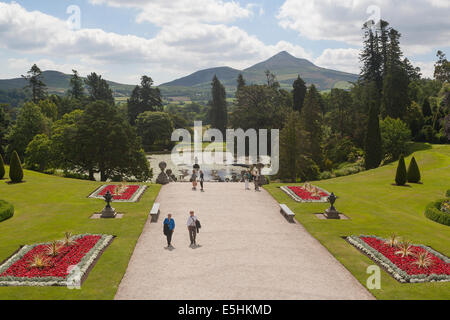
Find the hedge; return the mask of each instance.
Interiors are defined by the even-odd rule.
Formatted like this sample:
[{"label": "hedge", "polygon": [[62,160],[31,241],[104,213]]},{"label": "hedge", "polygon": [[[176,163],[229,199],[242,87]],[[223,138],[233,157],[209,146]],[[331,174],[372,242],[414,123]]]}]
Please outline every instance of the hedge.
[{"label": "hedge", "polygon": [[401,155],[400,158],[398,165],[396,174],[395,181],[398,186],[403,186],[406,184],[407,180],[407,173],[405,161],[403,155]]},{"label": "hedge", "polygon": [[450,226],[450,214],[441,211],[441,207],[443,202],[449,200],[447,199],[443,200],[442,200],[430,203],[427,207],[425,212],[425,216],[429,219],[441,224],[445,225]]},{"label": "hedge", "polygon": [[10,218],[14,215],[14,206],[5,201],[1,200],[0,201],[0,222],[1,222]]}]

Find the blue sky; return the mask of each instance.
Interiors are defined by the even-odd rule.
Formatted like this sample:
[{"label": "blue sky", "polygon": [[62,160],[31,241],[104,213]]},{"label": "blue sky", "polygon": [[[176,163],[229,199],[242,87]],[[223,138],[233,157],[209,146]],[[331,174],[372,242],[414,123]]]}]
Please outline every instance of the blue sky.
[{"label": "blue sky", "polygon": [[[386,19],[403,34],[402,46],[406,56],[422,69],[425,75],[432,76],[436,51],[440,49],[450,54],[450,1],[446,0],[308,0],[246,1],[212,0],[104,0],[38,1],[28,0],[12,2],[0,0],[0,58],[3,62],[0,71],[0,78],[12,78],[24,73],[35,62],[44,70],[50,69],[70,72],[73,67],[84,75],[92,71],[100,72],[106,79],[135,84],[143,74],[149,75],[159,84],[204,68],[226,65],[236,68],[246,68],[269,57],[284,49],[297,57],[306,58],[320,66],[350,72],[358,72],[358,56],[362,37],[360,26],[371,17]],[[68,27],[66,22],[72,15],[67,13],[67,8],[74,5],[80,9],[80,28]]]}]

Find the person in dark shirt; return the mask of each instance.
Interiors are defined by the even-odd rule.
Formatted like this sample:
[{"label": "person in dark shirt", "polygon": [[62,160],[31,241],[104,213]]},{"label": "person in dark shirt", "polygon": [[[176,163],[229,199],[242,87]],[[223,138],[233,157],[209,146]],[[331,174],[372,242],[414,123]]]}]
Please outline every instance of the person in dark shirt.
[{"label": "person in dark shirt", "polygon": [[175,222],[173,218],[172,219],[172,214],[168,214],[168,216],[164,221],[164,234],[166,235],[167,239],[168,246],[167,249],[173,249],[173,248],[172,244],[171,246],[172,238],[175,228]]},{"label": "person in dark shirt", "polygon": [[204,192],[204,175],[203,171],[200,171],[200,180],[201,192]]}]

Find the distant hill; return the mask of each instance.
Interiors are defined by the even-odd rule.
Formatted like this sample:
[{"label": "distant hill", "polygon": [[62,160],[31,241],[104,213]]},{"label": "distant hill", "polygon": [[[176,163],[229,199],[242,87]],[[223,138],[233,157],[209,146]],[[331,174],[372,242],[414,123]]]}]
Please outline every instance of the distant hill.
[{"label": "distant hill", "polygon": [[175,97],[180,94],[197,91],[200,96],[210,89],[210,84],[215,73],[219,79],[225,86],[228,92],[232,92],[235,90],[237,77],[241,72],[248,84],[262,84],[266,82],[265,70],[269,70],[276,75],[279,82],[282,88],[292,88],[293,83],[299,74],[309,84],[315,84],[319,90],[328,90],[336,87],[343,88],[349,88],[351,82],[357,82],[358,75],[343,72],[319,67],[305,59],[300,59],[293,56],[287,52],[283,51],[267,60],[250,67],[244,70],[239,70],[227,67],[214,68],[198,71],[188,76],[160,85],[162,91],[166,96],[172,93]]},{"label": "distant hill", "polygon": [[[358,75],[318,67],[306,59],[299,59],[284,51],[267,60],[243,70],[239,70],[228,67],[220,67],[201,70],[182,78],[164,84],[159,87],[164,97],[170,101],[207,101],[210,97],[211,81],[215,74],[226,88],[228,97],[233,97],[236,89],[236,79],[241,72],[248,84],[262,84],[266,82],[265,70],[269,70],[276,75],[281,87],[290,90],[293,83],[299,74],[309,84],[314,84],[322,91],[338,88],[345,89],[350,87],[352,82],[357,82]],[[43,81],[47,84],[49,93],[62,94],[68,91],[71,76],[57,71],[43,71]],[[108,81],[118,101],[122,101],[129,97],[135,86]],[[0,80],[0,91],[9,91],[15,89],[21,89],[26,86],[26,81],[20,78]]]},{"label": "distant hill", "polygon": [[[49,93],[56,94],[64,94],[69,88],[71,75],[66,74],[56,71],[43,71],[43,81],[47,86]],[[13,78],[15,79],[0,80],[0,90],[7,91],[17,89],[23,89],[27,84],[26,80],[22,78]],[[109,85],[113,91],[115,97],[126,97],[130,95],[135,86],[131,85],[127,85],[109,81],[107,81]]]}]

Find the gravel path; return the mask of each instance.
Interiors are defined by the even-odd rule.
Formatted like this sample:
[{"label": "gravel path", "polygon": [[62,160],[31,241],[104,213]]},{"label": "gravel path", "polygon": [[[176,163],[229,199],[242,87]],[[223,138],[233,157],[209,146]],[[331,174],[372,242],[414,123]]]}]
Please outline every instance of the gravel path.
[{"label": "gravel path", "polygon": [[[194,300],[217,299],[225,300],[258,299],[284,300],[289,299],[374,299],[371,294],[315,239],[299,224],[289,224],[279,212],[278,203],[266,192],[244,191],[244,184],[216,183],[206,184],[206,193],[191,191],[189,183],[175,183],[163,187],[157,199],[161,204],[161,217],[157,225],[147,222],[130,261],[127,271],[120,285],[115,298],[121,300],[135,299],[166,300]],[[189,238],[186,223],[190,209],[194,209],[203,226],[198,237],[199,249],[189,249]],[[168,212],[173,213],[177,226],[174,235],[173,244],[176,249],[172,251],[165,250],[166,242],[162,230],[162,222]]]}]

